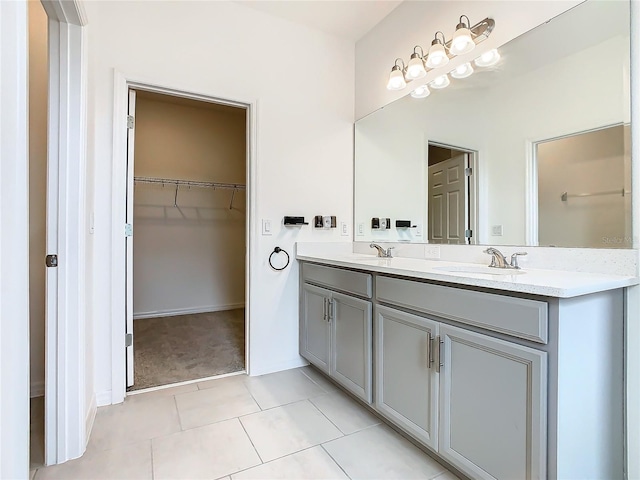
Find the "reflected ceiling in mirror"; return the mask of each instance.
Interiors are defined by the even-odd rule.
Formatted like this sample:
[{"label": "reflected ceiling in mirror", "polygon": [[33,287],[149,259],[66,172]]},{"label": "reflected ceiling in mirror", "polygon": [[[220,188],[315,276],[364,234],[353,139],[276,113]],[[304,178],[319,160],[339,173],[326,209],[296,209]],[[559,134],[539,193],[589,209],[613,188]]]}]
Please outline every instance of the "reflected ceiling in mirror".
[{"label": "reflected ceiling in mirror", "polygon": [[[501,60],[494,66],[479,69],[465,79],[452,78],[449,87],[432,91],[426,99],[407,96],[358,121],[355,130],[355,240],[504,245],[546,245],[603,248],[631,248],[630,125],[629,71],[630,67],[629,2],[589,0],[500,47]],[[615,210],[617,221],[604,221],[601,212]],[[563,193],[594,194],[564,198]],[[554,145],[572,144],[574,148],[549,148]],[[390,219],[387,229],[378,228]],[[544,160],[537,157],[544,150]],[[595,155],[582,155],[587,150]]]}]

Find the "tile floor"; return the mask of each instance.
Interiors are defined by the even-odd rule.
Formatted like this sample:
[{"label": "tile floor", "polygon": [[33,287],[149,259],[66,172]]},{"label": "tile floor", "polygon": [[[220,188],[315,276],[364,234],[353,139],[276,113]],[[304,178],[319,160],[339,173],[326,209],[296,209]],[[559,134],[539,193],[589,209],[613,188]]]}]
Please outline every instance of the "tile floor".
[{"label": "tile floor", "polygon": [[58,479],[303,479],[335,478],[380,479],[385,478],[455,480],[456,476],[394,431],[309,366],[259,377],[236,376],[130,396],[123,404],[99,408],[86,454],[82,458],[60,465],[35,469],[31,477],[37,480]]}]

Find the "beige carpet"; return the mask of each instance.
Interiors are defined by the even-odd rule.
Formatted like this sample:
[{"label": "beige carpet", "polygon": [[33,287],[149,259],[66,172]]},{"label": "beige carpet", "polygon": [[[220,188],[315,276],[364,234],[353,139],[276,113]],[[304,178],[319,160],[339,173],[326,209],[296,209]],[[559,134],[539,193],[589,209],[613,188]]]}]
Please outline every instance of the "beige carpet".
[{"label": "beige carpet", "polygon": [[128,390],[135,390],[240,371],[245,369],[245,332],[244,309],[216,312],[134,320],[134,385]]}]

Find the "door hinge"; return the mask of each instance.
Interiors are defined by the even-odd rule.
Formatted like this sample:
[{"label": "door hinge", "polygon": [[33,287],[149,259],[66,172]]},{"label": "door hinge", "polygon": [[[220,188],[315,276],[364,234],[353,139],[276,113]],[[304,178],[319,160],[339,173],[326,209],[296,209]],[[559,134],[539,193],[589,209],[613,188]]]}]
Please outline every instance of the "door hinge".
[{"label": "door hinge", "polygon": [[127,128],[129,129],[133,129],[135,124],[135,121],[134,116],[130,115],[128,115],[127,118]]},{"label": "door hinge", "polygon": [[126,224],[125,225],[125,237],[129,237],[133,235],[133,228],[132,224],[128,223]]},{"label": "door hinge", "polygon": [[45,261],[46,267],[57,267],[58,265],[58,259],[57,254],[50,254],[52,255],[48,255],[45,257]]},{"label": "door hinge", "polygon": [[471,238],[472,236],[472,230],[470,229],[466,229],[465,232],[465,238]]},{"label": "door hinge", "polygon": [[442,345],[444,342],[439,335],[434,337],[432,347],[434,363],[435,363],[436,373],[440,373],[441,368],[444,364],[441,362],[442,354]]},{"label": "door hinge", "polygon": [[128,347],[133,345],[133,334],[131,333],[127,333],[125,336],[125,347]]},{"label": "door hinge", "polygon": [[470,167],[468,167],[464,169],[464,173],[466,177],[468,177],[472,175],[473,171],[474,170]]}]

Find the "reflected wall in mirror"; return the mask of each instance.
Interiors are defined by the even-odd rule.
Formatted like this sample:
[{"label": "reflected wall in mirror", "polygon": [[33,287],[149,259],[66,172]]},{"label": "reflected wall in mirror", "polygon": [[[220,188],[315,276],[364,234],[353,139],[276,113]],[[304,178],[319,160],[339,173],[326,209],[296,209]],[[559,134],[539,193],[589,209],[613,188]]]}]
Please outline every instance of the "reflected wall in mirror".
[{"label": "reflected wall in mirror", "polygon": [[[587,1],[500,47],[501,61],[491,68],[479,69],[469,78],[451,81],[451,85],[421,100],[407,96],[358,121],[355,130],[355,240],[508,245],[547,245],[604,248],[631,248],[630,117],[629,72],[630,68],[629,1]],[[464,164],[442,165],[438,179],[431,178],[438,149],[455,149],[465,154]],[[391,218],[391,228],[384,230],[371,228],[372,217]],[[614,190],[620,194],[574,197],[570,194],[600,193]],[[395,228],[395,220],[409,221],[412,228]],[[554,149],[552,161],[539,156]],[[458,190],[445,184],[457,181]],[[440,184],[441,196],[433,187]]]}]

